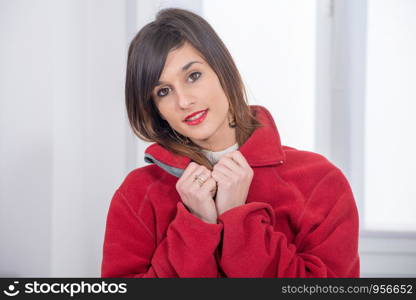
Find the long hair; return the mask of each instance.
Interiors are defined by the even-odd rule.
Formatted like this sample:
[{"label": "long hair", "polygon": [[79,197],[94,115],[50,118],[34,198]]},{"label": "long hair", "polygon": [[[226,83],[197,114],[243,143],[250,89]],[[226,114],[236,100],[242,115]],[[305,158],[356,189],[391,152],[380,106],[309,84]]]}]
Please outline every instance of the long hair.
[{"label": "long hair", "polygon": [[195,49],[199,51],[218,77],[223,90],[229,102],[229,108],[235,124],[236,139],[239,146],[243,145],[248,138],[256,128],[261,126],[248,105],[247,95],[239,72],[227,48],[209,24],[201,17],[196,14],[186,10],[174,8],[159,10],[155,20],[142,28],[130,43],[128,54],[125,89],[126,107],[130,125],[135,135],[142,140],[149,142],[156,142],[175,154],[186,156],[197,163],[203,165],[212,170],[212,165],[202,152],[200,147],[184,136],[177,132],[161,117],[151,94],[162,72],[169,52],[180,47],[186,42],[190,43]]}]

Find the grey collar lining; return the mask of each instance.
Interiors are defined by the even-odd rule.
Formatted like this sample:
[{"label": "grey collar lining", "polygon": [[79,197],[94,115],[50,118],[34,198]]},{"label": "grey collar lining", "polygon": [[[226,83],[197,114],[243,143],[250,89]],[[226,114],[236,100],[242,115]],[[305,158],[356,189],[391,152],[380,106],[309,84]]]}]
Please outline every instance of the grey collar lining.
[{"label": "grey collar lining", "polygon": [[179,178],[183,174],[184,170],[182,169],[173,167],[163,163],[158,160],[151,155],[145,152],[144,161],[148,163],[153,163],[157,165],[172,175]]}]

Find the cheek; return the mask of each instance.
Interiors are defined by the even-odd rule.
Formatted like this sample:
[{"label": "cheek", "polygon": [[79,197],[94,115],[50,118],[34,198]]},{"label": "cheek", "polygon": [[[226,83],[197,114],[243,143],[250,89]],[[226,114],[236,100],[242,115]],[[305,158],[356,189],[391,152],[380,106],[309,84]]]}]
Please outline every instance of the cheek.
[{"label": "cheek", "polygon": [[163,105],[159,104],[158,106],[157,104],[157,108],[159,112],[160,117],[165,120],[169,123],[170,123],[170,118],[169,111],[173,111],[166,105],[165,104]]},{"label": "cheek", "polygon": [[165,101],[163,104],[159,104],[158,107],[159,113],[161,118],[163,118],[169,125],[171,127],[177,130],[183,125],[181,121],[178,119],[178,115],[175,113],[176,111],[174,107],[174,104],[169,101]]},{"label": "cheek", "polygon": [[207,72],[204,79],[198,87],[199,91],[203,92],[199,95],[209,95],[211,99],[212,98],[215,98],[217,101],[220,100],[220,95],[224,93],[223,92],[222,87],[218,78],[214,72]]},{"label": "cheek", "polygon": [[228,99],[219,81],[217,79],[216,91],[217,101],[220,102],[223,107],[227,106],[228,108]]},{"label": "cheek", "polygon": [[222,112],[221,115],[227,111],[228,111],[229,107],[229,103],[227,98],[221,87],[215,92],[217,93],[213,94],[212,93],[213,100],[211,101],[215,102],[215,106],[217,107],[219,113],[220,111]]},{"label": "cheek", "polygon": [[207,92],[211,99],[211,102],[215,103],[217,107],[224,107],[228,106],[228,100],[223,90],[221,85],[220,85],[219,81],[214,81],[210,86],[210,87]]}]

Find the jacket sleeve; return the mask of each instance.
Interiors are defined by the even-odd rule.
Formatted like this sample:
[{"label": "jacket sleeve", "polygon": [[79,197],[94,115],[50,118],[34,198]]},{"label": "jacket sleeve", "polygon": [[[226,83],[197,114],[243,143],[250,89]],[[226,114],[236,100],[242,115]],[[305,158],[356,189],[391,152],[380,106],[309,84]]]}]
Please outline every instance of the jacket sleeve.
[{"label": "jacket sleeve", "polygon": [[223,224],[207,224],[189,212],[182,202],[178,202],[176,215],[168,227],[165,237],[156,245],[155,239],[156,235],[139,217],[133,210],[125,196],[118,190],[113,197],[108,213],[103,248],[103,258],[101,268],[101,277],[151,277],[155,278],[188,277],[218,277],[217,263],[215,259],[215,252],[221,237]]},{"label": "jacket sleeve", "polygon": [[223,242],[220,264],[227,277],[359,277],[358,236],[358,213],[352,192],[347,181],[342,173],[337,170],[331,172],[324,177],[314,189],[300,212],[293,240],[289,242],[286,235],[280,230],[274,218],[279,218],[270,204],[262,202],[253,202],[228,210],[218,217],[223,226]]}]

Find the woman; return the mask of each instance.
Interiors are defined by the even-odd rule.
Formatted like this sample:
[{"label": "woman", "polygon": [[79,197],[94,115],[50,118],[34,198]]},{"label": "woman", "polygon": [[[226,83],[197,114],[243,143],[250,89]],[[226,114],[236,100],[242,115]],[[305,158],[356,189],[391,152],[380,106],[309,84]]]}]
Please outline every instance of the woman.
[{"label": "woman", "polygon": [[143,140],[155,142],[145,150],[145,160],[152,164],[131,171],[114,194],[108,213],[103,252],[102,277],[359,277],[358,234],[358,214],[350,186],[341,171],[320,155],[281,145],[279,135],[271,115],[265,107],[248,105],[242,81],[229,52],[209,24],[196,14],[181,9],[165,9],[158,13],[156,20],[145,26],[132,41],[129,47],[126,80],[126,102],[129,121],[136,135]]}]

